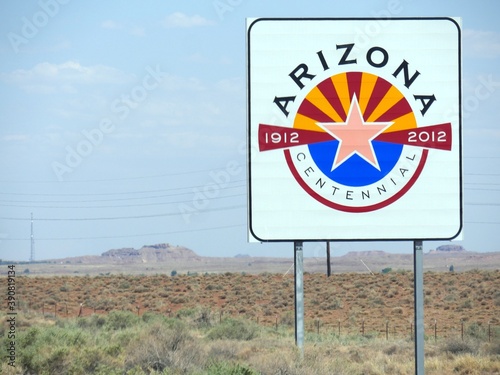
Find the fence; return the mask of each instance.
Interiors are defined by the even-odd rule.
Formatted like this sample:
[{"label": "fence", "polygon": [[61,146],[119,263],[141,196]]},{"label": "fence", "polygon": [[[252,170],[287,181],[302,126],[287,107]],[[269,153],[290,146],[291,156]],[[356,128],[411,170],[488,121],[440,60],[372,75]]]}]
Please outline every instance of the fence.
[{"label": "fence", "polygon": [[[353,319],[334,322],[323,322],[320,318],[312,319],[306,319],[305,330],[318,334],[333,334],[339,336],[360,336],[368,338],[383,338],[387,339],[414,338],[414,322],[403,323],[399,320],[388,319],[378,322],[368,321],[364,319],[358,320]],[[474,322],[461,320],[451,323],[450,322],[440,325],[438,319],[428,319],[424,324],[424,333],[426,338],[436,340],[450,338],[460,338],[464,340],[468,337],[472,337],[490,342],[500,339],[500,325],[495,322],[484,322],[478,321]],[[167,308],[163,311],[151,310],[137,305],[124,309],[114,309],[110,308],[99,309],[94,306],[87,306],[82,303],[77,305],[65,303],[45,303],[33,305],[28,301],[18,301],[19,310],[34,313],[38,313],[47,318],[62,318],[83,317],[95,314],[107,314],[112,311],[130,311],[138,315],[148,312],[155,313],[160,313],[170,317],[178,316],[176,311]],[[222,322],[223,317],[243,316],[255,320],[258,324],[273,326],[276,330],[284,326],[293,328],[293,312],[289,312],[283,315],[277,315],[273,317],[257,315],[250,316],[229,310],[220,310],[214,313],[207,309],[201,310],[201,319]]]}]

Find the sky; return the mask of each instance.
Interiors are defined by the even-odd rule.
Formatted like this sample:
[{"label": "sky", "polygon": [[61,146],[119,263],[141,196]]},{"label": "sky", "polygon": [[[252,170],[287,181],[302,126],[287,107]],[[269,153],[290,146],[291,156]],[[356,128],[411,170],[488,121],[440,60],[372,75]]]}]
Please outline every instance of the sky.
[{"label": "sky", "polygon": [[[398,0],[344,2],[337,1],[243,0],[144,1],[50,0],[28,1],[4,0],[0,7],[0,259],[27,261],[31,254],[31,213],[33,218],[35,260],[99,254],[110,249],[135,248],[158,243],[186,246],[202,256],[233,256],[237,255],[293,257],[293,243],[247,243],[246,68],[246,17],[396,17],[445,16],[462,17],[463,77],[463,164],[464,239],[455,243],[471,251],[500,251],[498,236],[500,229],[500,127],[497,120],[500,110],[500,3],[495,0],[468,1]],[[413,242],[370,242],[351,241],[331,243],[333,256],[360,250],[384,250],[389,252],[412,253]],[[325,256],[325,242],[311,242],[304,245],[304,256]],[[426,251],[450,242],[429,240],[423,244]]]}]

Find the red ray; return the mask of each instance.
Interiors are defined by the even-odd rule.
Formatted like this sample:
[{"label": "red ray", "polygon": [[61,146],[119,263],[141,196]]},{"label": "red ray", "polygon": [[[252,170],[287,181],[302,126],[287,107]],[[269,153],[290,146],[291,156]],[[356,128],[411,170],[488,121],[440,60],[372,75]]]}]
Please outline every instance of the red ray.
[{"label": "red ray", "polygon": [[378,122],[389,122],[400,117],[409,113],[412,111],[410,106],[406,100],[405,98],[402,98],[383,114],[378,118],[373,121]]},{"label": "red ray", "polygon": [[299,107],[298,112],[299,113],[316,121],[317,122],[329,122],[333,121],[328,115],[323,112],[306,98]]},{"label": "red ray", "polygon": [[364,119],[368,119],[372,113],[379,104],[386,94],[390,88],[391,84],[383,79],[378,77],[374,87],[367,105],[363,114]]},{"label": "red ray", "polygon": [[362,73],[360,72],[348,72],[347,74],[346,72],[348,85],[349,93],[349,98],[352,100],[354,93],[359,101],[360,97],[360,93],[362,77]]},{"label": "red ray", "polygon": [[328,101],[332,107],[342,119],[344,122],[347,116],[343,108],[343,107],[331,78],[329,78],[320,83],[317,87],[322,93]]}]

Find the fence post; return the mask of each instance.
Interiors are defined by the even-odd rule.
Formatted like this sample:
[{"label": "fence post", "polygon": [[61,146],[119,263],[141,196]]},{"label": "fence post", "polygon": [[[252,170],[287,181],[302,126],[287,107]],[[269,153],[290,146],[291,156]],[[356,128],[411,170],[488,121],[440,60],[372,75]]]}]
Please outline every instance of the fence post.
[{"label": "fence post", "polygon": [[42,303],[42,315],[45,316],[45,305],[46,304]]},{"label": "fence post", "polygon": [[435,343],[437,340],[437,321],[438,320],[434,319],[434,333]]},{"label": "fence post", "polygon": [[57,303],[55,303],[54,308],[54,315],[56,319],[57,317]]},{"label": "fence post", "polygon": [[461,338],[463,342],[464,339],[464,322],[462,319],[461,324]]},{"label": "fence post", "polygon": [[365,334],[365,321],[363,317],[362,322],[362,336],[366,335]]},{"label": "fence post", "polygon": [[339,318],[338,323],[338,335],[340,338],[341,328],[341,323]]},{"label": "fence post", "polygon": [[386,340],[388,340],[389,336],[388,338],[389,334],[388,336],[389,328],[388,330],[389,324],[389,322],[390,321],[386,320]]},{"label": "fence post", "polygon": [[316,321],[317,334],[319,335],[320,331],[320,321],[318,318]]},{"label": "fence post", "polygon": [[488,342],[491,342],[491,322],[488,322]]}]

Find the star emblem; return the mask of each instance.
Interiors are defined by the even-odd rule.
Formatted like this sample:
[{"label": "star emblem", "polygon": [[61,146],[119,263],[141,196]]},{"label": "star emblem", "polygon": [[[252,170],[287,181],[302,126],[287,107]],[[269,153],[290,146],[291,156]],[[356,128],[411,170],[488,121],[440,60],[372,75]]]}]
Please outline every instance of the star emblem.
[{"label": "star emblem", "polygon": [[315,123],[340,142],[332,165],[331,171],[337,168],[355,154],[358,155],[378,170],[380,170],[378,160],[373,148],[372,141],[387,128],[393,124],[393,122],[365,122],[362,115],[356,95],[354,95],[352,99],[348,114],[345,122],[319,122]]}]

